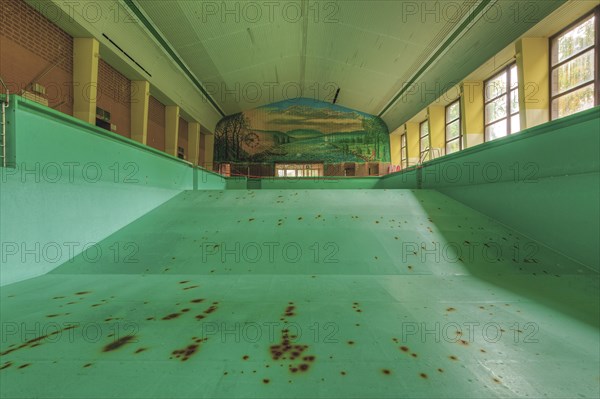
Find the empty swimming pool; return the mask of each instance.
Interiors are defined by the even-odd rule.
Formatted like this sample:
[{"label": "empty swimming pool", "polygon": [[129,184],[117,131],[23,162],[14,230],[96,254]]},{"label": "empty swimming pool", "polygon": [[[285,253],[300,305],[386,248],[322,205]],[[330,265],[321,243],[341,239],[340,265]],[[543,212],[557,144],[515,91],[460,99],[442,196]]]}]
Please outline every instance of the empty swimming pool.
[{"label": "empty swimming pool", "polygon": [[[598,144],[598,115],[590,112],[491,143],[385,178],[266,179],[252,184],[262,188],[248,191],[246,179],[228,179],[92,127],[25,100],[14,100],[9,127],[20,126],[15,149],[16,167],[3,169],[0,190],[2,257],[0,300],[0,395],[9,398],[52,397],[90,398],[279,397],[321,398],[428,397],[598,397],[600,370],[598,332],[599,323],[598,236],[598,161],[595,146],[576,146],[573,141]],[[450,181],[444,173],[450,165],[483,165],[490,159],[502,168],[503,179],[491,182],[470,173]],[[514,180],[514,165],[532,162],[539,168],[534,181]],[[556,160],[577,155],[589,161],[558,168]],[[80,174],[90,162],[102,175]]]},{"label": "empty swimming pool", "polygon": [[1,304],[3,332],[1,372],[3,397],[474,397],[564,397],[573,394],[573,380],[577,380],[577,394],[586,397],[598,396],[598,294],[597,273],[437,192],[426,190],[345,190],[342,203],[337,190],[232,190],[228,191],[185,191],[46,275],[3,287]]}]

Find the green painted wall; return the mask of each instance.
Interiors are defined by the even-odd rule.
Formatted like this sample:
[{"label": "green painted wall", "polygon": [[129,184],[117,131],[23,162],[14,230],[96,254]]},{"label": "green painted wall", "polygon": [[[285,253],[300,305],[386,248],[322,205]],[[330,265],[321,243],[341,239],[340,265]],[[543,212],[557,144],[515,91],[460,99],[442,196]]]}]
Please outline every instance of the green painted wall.
[{"label": "green painted wall", "polygon": [[8,115],[11,168],[0,168],[0,286],[46,273],[106,237],[184,190],[200,189],[223,189],[226,181],[218,175],[202,170],[194,171],[191,165],[122,137],[86,124],[66,115],[17,97],[12,97]]},{"label": "green painted wall", "polygon": [[419,187],[417,183],[418,179],[417,177],[419,173],[417,169],[413,168],[404,171],[391,174],[381,177],[378,183],[376,188],[389,189],[415,189]]},{"label": "green painted wall", "polygon": [[371,189],[375,188],[379,182],[379,177],[364,177],[360,178],[344,177],[316,177],[314,178],[303,178],[289,179],[285,178],[261,179],[261,188],[264,189]]},{"label": "green painted wall", "polygon": [[539,241],[595,270],[600,270],[600,259],[598,246],[600,235],[600,107],[529,129],[518,134],[491,142],[426,163],[422,170],[422,188],[433,188]]},{"label": "green painted wall", "polygon": [[1,255],[0,284],[4,285],[46,273],[185,190],[206,189],[214,190],[233,189],[435,189],[491,217],[595,270],[599,270],[598,243],[600,239],[600,116],[598,108],[527,130],[513,136],[487,143],[426,163],[423,167],[381,177],[347,178],[262,179],[258,181],[235,178],[225,178],[125,138],[88,125],[73,118],[15,96],[8,114],[9,154],[13,167],[0,170],[0,231]]}]

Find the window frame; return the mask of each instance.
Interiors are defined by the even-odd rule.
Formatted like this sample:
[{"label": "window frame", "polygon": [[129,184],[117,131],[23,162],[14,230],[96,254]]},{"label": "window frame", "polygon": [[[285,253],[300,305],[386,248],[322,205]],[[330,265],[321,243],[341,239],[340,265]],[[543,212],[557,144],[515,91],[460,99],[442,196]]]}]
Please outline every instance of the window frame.
[{"label": "window frame", "polygon": [[[424,162],[431,159],[431,139],[429,123],[429,118],[427,118],[419,124],[419,162]],[[423,150],[422,145],[422,140],[424,137],[422,134],[422,126],[426,124],[427,126],[427,132],[426,136],[428,137],[429,141],[429,152],[427,155],[427,159],[423,159],[423,155],[427,150]]]},{"label": "window frame", "polygon": [[[458,140],[459,144],[459,151],[463,150],[463,142],[461,108],[461,98],[459,97],[454,101],[447,105],[444,110],[445,112],[445,131],[444,129],[445,137],[445,153],[448,154],[448,144]],[[448,140],[448,126],[456,121],[458,121],[459,131],[458,136],[452,139]],[[457,118],[453,119],[449,121],[448,118],[448,108],[458,103],[458,110],[459,110]]]},{"label": "window frame", "polygon": [[[549,74],[548,78],[549,100],[549,115],[550,121],[562,118],[553,114],[553,104],[556,99],[567,95],[591,84],[594,85],[594,107],[600,105],[600,67],[599,63],[600,51],[600,5],[589,12],[583,15],[553,35],[549,37],[549,55],[548,60]],[[553,76],[554,70],[559,68],[569,62],[574,60],[591,51],[595,51],[594,64],[594,80],[586,83],[582,83],[559,94],[553,95]],[[553,65],[552,66],[554,50],[553,42],[567,32],[591,17],[595,17],[594,45],[571,56]]]},{"label": "window frame", "polygon": [[[401,168],[404,169],[408,168],[408,147],[407,138],[407,134],[406,132],[400,135],[400,145],[401,143],[400,150]],[[405,158],[404,154],[406,150],[406,156]]]},{"label": "window frame", "polygon": [[[484,98],[483,110],[484,118],[484,142],[493,141],[494,139],[490,140],[487,136],[487,128],[504,120],[506,120],[506,125],[507,129],[505,137],[521,131],[521,127],[517,132],[512,132],[512,125],[511,121],[514,116],[519,115],[521,111],[519,102],[517,108],[517,112],[512,113],[511,106],[512,103],[511,98],[511,92],[517,89],[517,95],[518,93],[521,82],[518,81],[518,66],[515,60],[503,67],[483,82]],[[492,122],[486,124],[486,111],[487,105],[501,98],[502,96],[506,96],[507,111],[507,115],[503,118],[498,119]],[[488,83],[504,73],[506,73],[507,77],[507,87],[506,92],[486,101],[486,91]],[[517,86],[512,89],[511,70],[513,67],[517,67]]]}]

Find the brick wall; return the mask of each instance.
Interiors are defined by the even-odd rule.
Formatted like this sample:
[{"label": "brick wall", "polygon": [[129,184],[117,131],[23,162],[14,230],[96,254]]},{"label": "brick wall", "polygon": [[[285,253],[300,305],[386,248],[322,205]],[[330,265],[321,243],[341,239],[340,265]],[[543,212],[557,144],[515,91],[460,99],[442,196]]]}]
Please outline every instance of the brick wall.
[{"label": "brick wall", "polygon": [[180,117],[179,121],[178,142],[178,147],[183,147],[184,149],[184,159],[188,160],[189,159],[188,140],[188,122],[184,119]]},{"label": "brick wall", "polygon": [[162,151],[165,151],[165,106],[152,96],[150,96],[149,103],[148,133],[147,145]]},{"label": "brick wall", "polygon": [[0,0],[0,75],[9,87],[11,93],[19,93],[38,76],[46,71],[56,63],[54,67],[36,82],[46,87],[48,106],[65,113],[72,115],[72,93],[73,39],[65,32],[52,23],[49,19],[21,0]]},{"label": "brick wall", "polygon": [[97,106],[111,113],[111,123],[117,126],[116,134],[117,133],[126,137],[131,137],[130,131],[131,123],[131,83],[128,79],[100,58],[98,70],[98,89]]}]

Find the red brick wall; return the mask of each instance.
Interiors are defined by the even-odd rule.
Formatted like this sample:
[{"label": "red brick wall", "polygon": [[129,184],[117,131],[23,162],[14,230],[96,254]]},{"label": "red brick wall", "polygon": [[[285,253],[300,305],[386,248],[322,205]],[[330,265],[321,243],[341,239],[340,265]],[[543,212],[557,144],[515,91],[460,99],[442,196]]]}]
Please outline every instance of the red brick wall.
[{"label": "red brick wall", "polygon": [[98,70],[98,89],[97,106],[111,113],[111,123],[117,126],[116,133],[130,138],[131,116],[131,82],[124,76],[100,58]]},{"label": "red brick wall", "polygon": [[179,121],[178,142],[178,147],[183,147],[184,149],[184,159],[188,160],[189,159],[188,140],[188,122],[184,119],[180,117]]},{"label": "red brick wall", "polygon": [[149,103],[148,132],[147,145],[162,151],[165,151],[165,106],[152,96],[150,96]]},{"label": "red brick wall", "polygon": [[65,32],[56,26],[52,22],[22,0],[0,0],[0,75],[9,87],[11,93],[18,93],[30,83],[39,75],[56,63],[56,66],[36,82],[46,87],[49,106],[72,116],[72,91],[73,39]]}]

